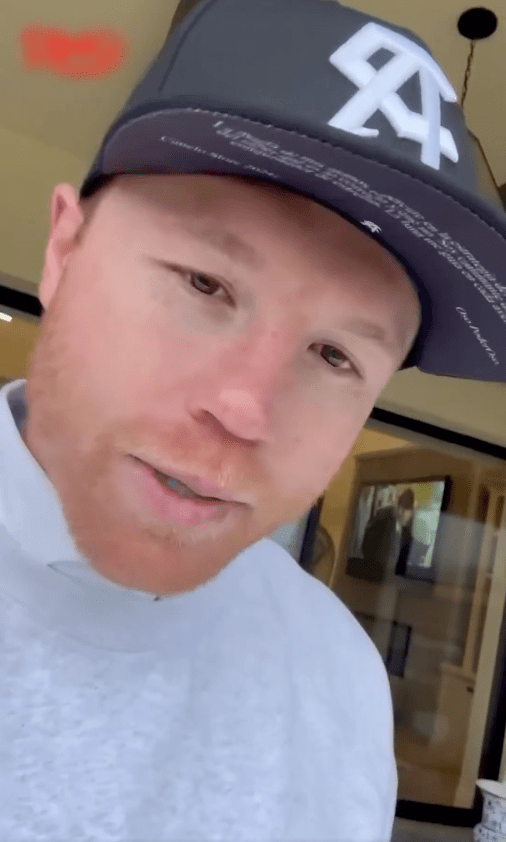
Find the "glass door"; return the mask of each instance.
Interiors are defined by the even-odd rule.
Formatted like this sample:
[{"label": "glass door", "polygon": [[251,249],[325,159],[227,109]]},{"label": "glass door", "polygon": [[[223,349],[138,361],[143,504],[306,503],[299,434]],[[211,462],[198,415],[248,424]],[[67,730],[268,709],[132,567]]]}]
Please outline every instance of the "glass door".
[{"label": "glass door", "polygon": [[395,720],[395,745],[399,782],[398,800],[426,805],[472,810],[483,749],[506,595],[506,463],[439,443],[432,449],[411,439],[365,429],[323,498],[319,522],[320,531],[331,538],[334,558],[325,582],[348,607],[376,645],[384,661],[390,681]]}]

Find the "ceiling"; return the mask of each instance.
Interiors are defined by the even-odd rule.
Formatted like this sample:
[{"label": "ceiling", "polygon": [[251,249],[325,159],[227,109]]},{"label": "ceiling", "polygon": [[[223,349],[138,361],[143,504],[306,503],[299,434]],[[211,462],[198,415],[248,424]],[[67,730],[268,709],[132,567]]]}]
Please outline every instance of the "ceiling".
[{"label": "ceiling", "polygon": [[[66,180],[78,187],[108,126],[166,38],[176,6],[175,0],[87,0],[79,5],[56,0],[3,0],[0,36],[0,188],[3,201],[0,205],[0,283],[36,294],[47,236],[49,199],[55,183]],[[484,0],[484,4],[498,15],[499,25],[494,36],[477,43],[465,107],[469,128],[479,137],[497,183],[506,183],[506,7],[497,0]],[[457,21],[462,12],[475,4],[461,0],[355,0],[349,5],[412,30],[428,44],[460,97],[470,44],[457,31]],[[126,47],[123,61],[108,76],[67,78],[40,66],[28,66],[35,58],[22,43],[21,34],[27,27],[60,29],[75,34],[103,28],[115,30]],[[502,424],[501,442],[506,440],[506,390],[502,385],[465,383],[409,371],[398,374],[385,394],[385,406],[436,419],[443,403],[450,405],[454,394],[461,402],[488,406],[488,415],[497,413],[497,431]],[[429,405],[421,397],[424,383],[431,384]],[[467,421],[459,408],[460,427]]]},{"label": "ceiling", "polygon": [[[6,129],[32,138],[86,160],[92,156],[105,130],[138,79],[164,41],[176,7],[174,0],[90,0],[78,6],[57,0],[3,0],[0,39],[0,124]],[[21,44],[21,32],[29,25],[60,28],[76,34],[86,30],[106,27],[115,30],[125,41],[128,53],[123,64],[107,77],[74,79],[64,78],[40,68],[27,68]],[[506,27],[506,10],[499,0],[485,1],[485,5],[497,14],[499,21],[497,32],[488,39],[477,44],[466,106],[469,126],[480,138],[498,183],[506,182],[506,157],[503,152],[506,132],[506,67],[505,32],[501,28],[501,13]],[[457,32],[457,20],[462,12],[474,4],[465,0],[419,0],[415,3],[404,0],[355,0],[350,5],[413,30],[425,40],[442,66],[458,94],[461,90],[470,43]]]}]

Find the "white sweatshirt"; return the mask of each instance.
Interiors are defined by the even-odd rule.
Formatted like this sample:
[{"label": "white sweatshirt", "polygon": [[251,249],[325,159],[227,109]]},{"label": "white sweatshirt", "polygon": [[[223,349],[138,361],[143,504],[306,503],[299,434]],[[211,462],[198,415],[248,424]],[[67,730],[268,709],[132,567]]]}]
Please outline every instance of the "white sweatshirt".
[{"label": "white sweatshirt", "polygon": [[392,831],[397,784],[390,689],[380,655],[350,612],[329,589],[309,575],[276,542],[265,538],[241,553],[214,580],[187,594],[155,601],[151,595],[119,587],[96,573],[76,550],[53,487],[24,444],[20,435],[25,413],[25,380],[16,380],[0,389],[0,842],[170,842],[388,842]]}]

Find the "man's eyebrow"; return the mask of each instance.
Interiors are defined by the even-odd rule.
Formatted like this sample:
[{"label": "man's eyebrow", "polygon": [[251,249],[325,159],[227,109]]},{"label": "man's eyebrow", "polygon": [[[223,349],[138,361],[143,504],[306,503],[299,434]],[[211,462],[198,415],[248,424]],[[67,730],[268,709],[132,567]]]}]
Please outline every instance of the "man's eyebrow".
[{"label": "man's eyebrow", "polygon": [[347,333],[351,333],[362,338],[368,339],[384,346],[389,349],[395,349],[395,341],[390,338],[385,330],[379,324],[360,318],[353,318],[339,325],[341,330]]},{"label": "man's eyebrow", "polygon": [[259,271],[265,268],[265,261],[261,254],[252,246],[247,243],[236,234],[224,229],[187,220],[180,220],[178,225],[194,236],[210,245],[230,258],[243,263],[254,269]]}]

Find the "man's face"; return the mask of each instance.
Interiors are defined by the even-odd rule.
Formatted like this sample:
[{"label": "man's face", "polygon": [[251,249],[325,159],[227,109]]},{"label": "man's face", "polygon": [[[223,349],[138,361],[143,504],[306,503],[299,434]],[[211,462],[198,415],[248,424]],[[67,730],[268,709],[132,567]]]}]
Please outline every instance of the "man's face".
[{"label": "man's face", "polygon": [[[28,418],[23,433],[25,442],[54,485],[78,549],[100,574],[121,585],[160,595],[183,591],[209,580],[244,548],[306,512],[326,487],[350,450],[377,398],[405,356],[417,331],[419,313],[416,295],[399,264],[375,242],[334,213],[309,200],[265,184],[212,176],[122,176],[102,193],[86,228],[74,189],[60,184],[53,193],[51,226],[39,296],[44,309],[38,343],[30,360],[27,383]],[[185,500],[163,489],[135,457],[173,473],[202,477],[239,502],[213,504]]]},{"label": "man's face", "polygon": [[398,518],[400,525],[404,527],[407,526],[412,519],[414,514],[414,508],[409,508],[399,507],[398,511],[399,513]]}]

